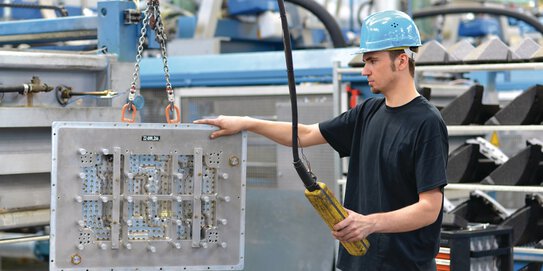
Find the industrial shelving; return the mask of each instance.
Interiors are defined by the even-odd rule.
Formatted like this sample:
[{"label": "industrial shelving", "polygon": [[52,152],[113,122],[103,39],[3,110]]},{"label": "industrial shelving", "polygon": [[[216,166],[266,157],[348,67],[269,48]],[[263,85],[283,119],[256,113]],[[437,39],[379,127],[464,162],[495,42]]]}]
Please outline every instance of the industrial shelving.
[{"label": "industrial shelving", "polygon": [[486,191],[509,192],[516,192],[537,193],[543,193],[543,186],[519,186],[497,185],[476,184],[456,183],[452,183],[447,185],[446,189],[455,190],[477,190]]}]

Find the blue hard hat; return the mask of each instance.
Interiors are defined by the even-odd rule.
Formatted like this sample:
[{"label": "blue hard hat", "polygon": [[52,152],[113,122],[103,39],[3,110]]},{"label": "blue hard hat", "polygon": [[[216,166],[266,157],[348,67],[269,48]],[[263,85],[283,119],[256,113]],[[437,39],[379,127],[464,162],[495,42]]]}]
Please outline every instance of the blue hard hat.
[{"label": "blue hard hat", "polygon": [[413,47],[417,47],[421,46],[420,34],[413,20],[406,14],[397,10],[388,10],[375,13],[367,17],[363,22],[361,27],[360,46],[360,50],[356,52],[360,54],[370,52]]}]

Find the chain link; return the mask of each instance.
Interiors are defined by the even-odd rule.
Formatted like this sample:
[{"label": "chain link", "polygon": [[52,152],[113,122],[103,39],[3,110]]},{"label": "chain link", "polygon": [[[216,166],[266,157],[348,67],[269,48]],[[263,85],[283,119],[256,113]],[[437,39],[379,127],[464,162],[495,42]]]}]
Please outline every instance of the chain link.
[{"label": "chain link", "polygon": [[151,5],[147,5],[147,6],[144,12],[145,13],[143,21],[143,25],[141,30],[140,33],[137,50],[136,61],[134,69],[133,76],[129,95],[128,99],[131,104],[134,100],[136,93],[136,88],[137,80],[139,75],[140,67],[140,62],[142,57],[143,51],[143,46],[145,39],[147,28],[146,28],[149,21],[150,17],[149,13]]},{"label": "chain link", "polygon": [[161,17],[160,12],[157,12],[156,19],[155,17],[156,22],[155,29],[157,36],[158,41],[160,46],[163,64],[164,74],[165,72],[166,88],[168,101],[173,104],[174,102],[174,96],[173,91],[170,80],[170,76],[167,57],[166,43],[167,39]]},{"label": "chain link", "polygon": [[133,103],[136,93],[136,86],[139,75],[141,58],[143,53],[143,46],[147,29],[147,25],[148,25],[152,16],[154,20],[154,28],[160,48],[165,76],[167,97],[169,102],[173,105],[174,101],[174,93],[171,84],[167,57],[166,42],[167,39],[157,0],[148,0],[143,21],[143,25],[140,34],[137,50],[136,61],[129,96],[129,101]]}]

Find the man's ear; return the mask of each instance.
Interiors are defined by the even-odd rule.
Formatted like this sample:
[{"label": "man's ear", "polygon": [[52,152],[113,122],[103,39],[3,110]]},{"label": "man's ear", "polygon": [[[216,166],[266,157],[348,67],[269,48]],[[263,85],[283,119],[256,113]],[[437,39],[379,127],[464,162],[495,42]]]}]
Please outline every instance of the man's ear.
[{"label": "man's ear", "polygon": [[398,58],[398,63],[399,61],[398,68],[399,70],[408,69],[409,67],[409,57],[405,54],[400,54]]}]

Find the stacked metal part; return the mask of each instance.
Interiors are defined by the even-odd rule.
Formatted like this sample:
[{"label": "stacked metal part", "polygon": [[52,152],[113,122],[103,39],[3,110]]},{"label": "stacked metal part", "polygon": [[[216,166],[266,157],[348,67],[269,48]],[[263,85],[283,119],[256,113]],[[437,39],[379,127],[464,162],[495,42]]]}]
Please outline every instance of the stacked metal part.
[{"label": "stacked metal part", "polygon": [[[459,263],[468,262],[472,269],[476,266],[484,268],[474,270],[511,270],[511,252],[513,246],[518,247],[540,248],[543,244],[543,196],[539,194],[528,194],[525,198],[525,205],[517,210],[508,210],[486,193],[476,190],[471,192],[469,198],[444,215],[442,236],[449,241],[467,239],[467,247],[461,250],[468,250],[469,260],[464,260]],[[523,270],[540,270],[542,265],[538,262],[530,262]],[[484,253],[485,257],[474,257],[480,253]]]},{"label": "stacked metal part", "polygon": [[512,185],[537,186],[542,184],[543,180],[543,154],[542,150],[543,144],[540,140],[534,138],[527,141],[527,146],[509,158],[497,148],[482,138],[478,138],[475,140],[471,139],[450,153],[447,171],[447,175],[449,183],[479,183],[497,185]]},{"label": "stacked metal part", "polygon": [[506,105],[502,107],[498,104],[483,104],[484,88],[482,85],[475,84],[442,108],[439,108],[446,125],[468,125],[472,124],[485,125],[540,125],[543,121],[543,85],[536,85],[531,87],[523,92]]},{"label": "stacked metal part", "polygon": [[499,149],[482,138],[468,140],[462,145],[455,149],[449,154],[447,170],[447,178],[449,183],[468,183],[479,182],[482,180],[497,168],[507,162],[509,158]]},{"label": "stacked metal part", "polygon": [[417,65],[436,65],[459,64],[464,63],[468,64],[479,63],[496,63],[519,62],[529,62],[533,61],[538,62],[543,60],[543,48],[536,42],[530,38],[526,38],[516,46],[512,48],[508,46],[497,37],[493,37],[475,47],[465,40],[462,40],[451,46],[447,47],[434,40],[427,42],[420,48],[416,58]]},{"label": "stacked metal part", "polygon": [[[537,139],[527,140],[525,147],[510,157],[504,154],[501,150],[482,138],[468,140],[462,145],[450,153],[447,171],[447,176],[450,183],[479,183],[491,185],[526,186],[538,186],[542,184],[543,178],[543,155],[542,151],[543,143]],[[444,231],[460,232],[479,227],[488,228],[489,224],[498,229],[512,229],[511,246],[519,247],[538,248],[543,246],[543,195],[535,193],[526,194],[524,206],[506,209],[492,196],[480,191],[476,190],[471,192],[469,198],[456,206],[448,209],[444,216],[443,227]],[[541,270],[541,263],[529,262],[530,270]]]},{"label": "stacked metal part", "polygon": [[446,247],[446,250],[440,249],[440,254],[446,254],[440,258],[438,254],[438,259],[444,259],[449,261],[450,270],[493,270],[497,271],[506,270],[512,270],[513,263],[512,250],[513,245],[511,236],[513,232],[511,228],[507,227],[503,227],[499,224],[504,221],[509,214],[508,211],[493,199],[484,193],[479,191],[471,192],[470,199],[460,204],[451,211],[444,215],[442,231],[441,245]]},{"label": "stacked metal part", "polygon": [[[444,220],[444,227],[452,229],[465,227],[467,224],[462,225],[462,220],[473,226],[479,224],[490,224],[498,226],[507,226],[513,228],[513,246],[538,246],[543,240],[543,196],[540,194],[528,194],[525,198],[525,205],[519,209],[511,211],[505,208],[497,201],[487,194],[481,191],[476,190],[470,193],[469,199],[459,204],[451,211],[447,213],[448,218]],[[451,221],[460,222],[455,225]],[[455,216],[455,220],[450,218]]]}]

